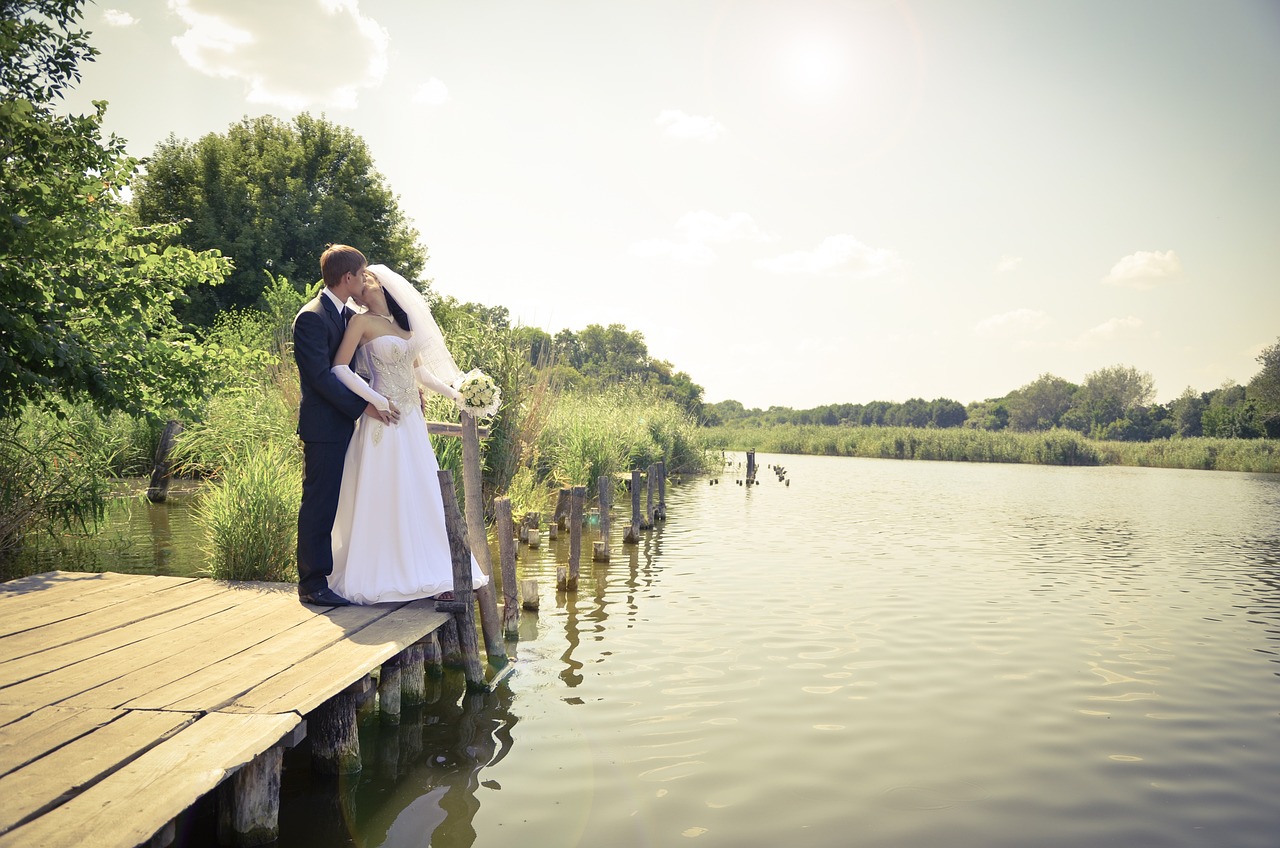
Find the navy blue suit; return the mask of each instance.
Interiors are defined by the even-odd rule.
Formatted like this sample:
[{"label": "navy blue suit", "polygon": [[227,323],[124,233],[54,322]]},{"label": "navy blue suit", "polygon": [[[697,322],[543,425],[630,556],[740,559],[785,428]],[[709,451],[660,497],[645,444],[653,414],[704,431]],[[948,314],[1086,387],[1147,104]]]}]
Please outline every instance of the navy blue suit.
[{"label": "navy blue suit", "polygon": [[325,589],[332,567],[331,533],[337,508],[346,451],[357,420],[366,408],[366,401],[346,388],[330,371],[345,330],[344,316],[322,291],[299,311],[293,323],[293,345],[301,386],[298,433],[304,444],[304,469],[303,490],[298,519],[297,564],[300,594],[306,594]]}]

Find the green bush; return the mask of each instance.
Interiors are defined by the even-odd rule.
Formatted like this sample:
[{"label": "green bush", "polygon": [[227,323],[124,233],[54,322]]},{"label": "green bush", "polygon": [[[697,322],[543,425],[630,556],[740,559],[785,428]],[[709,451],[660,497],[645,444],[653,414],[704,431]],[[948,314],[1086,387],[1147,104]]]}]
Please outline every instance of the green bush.
[{"label": "green bush", "polygon": [[261,449],[249,452],[225,463],[221,473],[202,490],[195,507],[195,519],[204,535],[204,546],[208,559],[204,572],[215,578],[230,580],[296,581],[296,526],[302,486],[301,450],[266,442]]}]

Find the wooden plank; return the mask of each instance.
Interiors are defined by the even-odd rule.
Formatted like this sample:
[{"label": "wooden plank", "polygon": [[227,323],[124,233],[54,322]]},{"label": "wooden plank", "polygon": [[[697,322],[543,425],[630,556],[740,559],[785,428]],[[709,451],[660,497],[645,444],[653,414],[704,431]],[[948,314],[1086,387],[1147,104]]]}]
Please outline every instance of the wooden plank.
[{"label": "wooden plank", "polygon": [[0,728],[24,717],[33,711],[31,707],[27,706],[11,705],[0,705]]},{"label": "wooden plank", "polygon": [[0,689],[0,704],[46,704],[57,703],[108,683],[141,668],[154,667],[170,656],[195,647],[213,645],[227,633],[249,621],[254,622],[262,616],[284,607],[292,610],[300,617],[316,613],[298,602],[295,595],[290,605],[282,605],[278,594],[245,591],[242,603],[226,610],[130,644],[93,658]]},{"label": "wooden plank", "polygon": [[223,709],[228,712],[274,712],[293,710],[306,714],[346,686],[358,680],[375,667],[433,631],[449,619],[449,615],[435,611],[432,600],[407,602],[366,627],[252,688]]},{"label": "wooden plank", "polygon": [[32,591],[48,592],[54,587],[67,587],[78,581],[85,581],[86,584],[121,577],[119,573],[107,572],[98,573],[92,572],[51,571],[14,579],[0,584],[0,598],[7,593],[14,595]]},{"label": "wooden plank", "polygon": [[39,846],[46,848],[78,848],[87,844],[99,848],[132,848],[145,841],[230,774],[279,741],[301,721],[297,714],[243,716],[214,713],[202,718],[65,803],[30,822],[0,836],[0,848]]},{"label": "wooden plank", "polygon": [[[71,620],[29,630],[0,640],[0,687],[101,654],[235,606],[236,599],[231,590],[210,581],[166,592],[154,599],[155,607],[142,603],[117,605]],[[86,632],[76,633],[82,625]]]},{"label": "wooden plank", "polygon": [[196,578],[157,577],[144,575],[110,575],[111,579],[99,584],[86,585],[80,581],[69,587],[64,584],[48,589],[0,597],[0,638],[36,627],[74,618],[107,606],[135,601],[141,597],[195,580]]},{"label": "wooden plank", "polygon": [[125,713],[115,720],[0,779],[0,833],[4,833],[47,810],[51,809],[161,742],[178,730],[196,720],[196,714],[152,711],[135,711]]},{"label": "wooden plank", "polygon": [[[204,619],[214,628],[198,637],[184,638],[168,646],[165,655],[148,665],[131,669],[101,684],[69,698],[67,703],[85,706],[116,707],[207,668],[212,667],[297,625],[321,615],[321,610],[301,604],[296,597],[275,595],[250,598],[221,617],[231,619],[225,626],[213,624],[215,616]],[[273,664],[286,665],[291,663],[292,657],[278,656]],[[259,677],[264,669],[259,668],[252,673]]]},{"label": "wooden plank", "polygon": [[77,738],[119,717],[121,711],[57,707],[46,707],[0,728],[0,775],[6,775]]},{"label": "wooden plank", "polygon": [[201,711],[217,710],[270,677],[340,640],[369,623],[376,608],[351,606],[337,608],[299,623],[215,665],[205,667],[123,704],[128,709],[163,709]]}]

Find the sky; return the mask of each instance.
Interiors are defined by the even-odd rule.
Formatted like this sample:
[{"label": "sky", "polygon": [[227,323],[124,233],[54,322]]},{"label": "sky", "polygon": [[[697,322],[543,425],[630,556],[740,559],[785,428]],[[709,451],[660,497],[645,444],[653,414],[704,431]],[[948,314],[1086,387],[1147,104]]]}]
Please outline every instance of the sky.
[{"label": "sky", "polygon": [[443,295],[508,308],[514,321],[549,331],[619,323],[644,335],[649,351],[704,385],[707,402],[735,399],[752,408],[946,397],[965,403],[1004,395],[1048,372],[1076,383],[1104,366],[1129,365],[1154,376],[1159,401],[1252,378],[1260,351],[1280,339],[1280,9],[1273,0],[755,0],[466,0],[105,0],[86,7],[85,24],[99,53],[66,103],[72,113],[108,100],[105,126],[142,158],[170,135],[192,141],[250,116],[318,114],[361,135],[429,253],[426,275]]}]

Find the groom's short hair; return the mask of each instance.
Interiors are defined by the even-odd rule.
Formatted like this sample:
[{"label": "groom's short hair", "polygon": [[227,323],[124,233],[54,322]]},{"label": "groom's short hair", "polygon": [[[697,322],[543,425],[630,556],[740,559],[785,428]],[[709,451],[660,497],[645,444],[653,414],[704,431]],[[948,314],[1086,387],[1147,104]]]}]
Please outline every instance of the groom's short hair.
[{"label": "groom's short hair", "polygon": [[341,244],[333,244],[326,249],[320,259],[320,263],[323,281],[327,287],[332,287],[340,283],[344,275],[348,273],[358,273],[367,263],[366,257],[356,248]]}]

